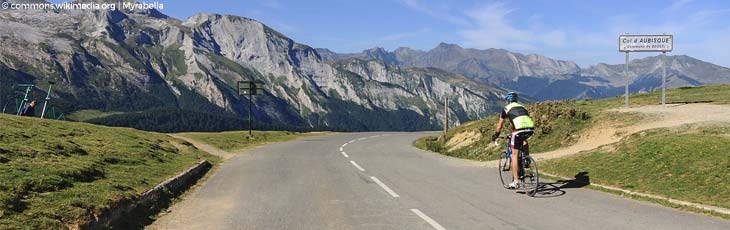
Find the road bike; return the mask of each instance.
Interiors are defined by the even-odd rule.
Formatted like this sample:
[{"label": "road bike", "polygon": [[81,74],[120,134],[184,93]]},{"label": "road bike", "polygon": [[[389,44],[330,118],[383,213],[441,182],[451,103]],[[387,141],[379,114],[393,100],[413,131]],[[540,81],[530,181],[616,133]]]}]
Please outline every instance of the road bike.
[{"label": "road bike", "polygon": [[[533,197],[537,192],[539,185],[539,177],[537,164],[531,156],[530,156],[528,151],[518,150],[518,173],[518,179],[520,183],[520,186],[528,196]],[[509,188],[509,184],[513,181],[511,158],[512,151],[508,143],[506,152],[500,153],[499,162],[499,169],[500,179],[504,188]],[[507,135],[508,136],[501,136],[493,143],[497,146],[499,146],[498,139],[503,139],[510,140],[511,136]]]}]

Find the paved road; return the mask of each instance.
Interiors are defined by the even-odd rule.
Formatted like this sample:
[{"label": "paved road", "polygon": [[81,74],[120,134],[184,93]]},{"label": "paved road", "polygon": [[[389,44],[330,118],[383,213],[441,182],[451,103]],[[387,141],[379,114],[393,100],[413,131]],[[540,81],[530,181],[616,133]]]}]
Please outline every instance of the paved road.
[{"label": "paved road", "polygon": [[730,221],[688,213],[591,190],[567,187],[547,191],[533,198],[501,188],[495,169],[482,167],[473,162],[421,151],[410,146],[414,140],[430,133],[355,133],[313,137],[255,148],[230,159],[203,185],[150,227],[154,229],[425,229],[653,229],[730,229]]}]

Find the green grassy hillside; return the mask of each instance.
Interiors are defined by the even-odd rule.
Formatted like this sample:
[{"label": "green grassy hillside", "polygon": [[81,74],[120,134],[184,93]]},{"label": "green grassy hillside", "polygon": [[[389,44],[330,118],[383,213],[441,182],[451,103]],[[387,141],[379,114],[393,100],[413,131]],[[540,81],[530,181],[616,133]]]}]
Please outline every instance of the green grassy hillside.
[{"label": "green grassy hillside", "polygon": [[[624,97],[615,97],[598,100],[566,101],[551,101],[529,104],[527,106],[532,118],[536,120],[537,126],[536,133],[530,140],[531,154],[553,150],[573,144],[585,129],[601,124],[610,124],[616,126],[624,126],[642,119],[641,115],[629,113],[618,113],[610,110],[624,107]],[[416,147],[423,149],[457,157],[478,160],[494,160],[503,149],[495,147],[489,139],[494,132],[498,114],[495,115],[484,119],[463,124],[450,130],[445,136],[445,138],[436,136],[423,138],[415,142]],[[730,104],[730,85],[713,85],[697,87],[686,87],[667,90],[667,102],[692,102],[705,101],[718,104]],[[631,95],[631,107],[661,104],[661,91],[658,90],[654,92]],[[508,126],[502,130],[511,130]]]},{"label": "green grassy hillside", "polygon": [[253,131],[253,137],[250,137],[248,131],[231,131],[227,132],[203,132],[181,133],[178,135],[200,141],[226,151],[234,151],[258,145],[274,142],[280,142],[292,140],[302,137],[324,135],[328,132],[320,133],[302,133],[282,131]]},{"label": "green grassy hillside", "polygon": [[592,182],[645,193],[656,194],[671,198],[722,207],[730,208],[730,151],[730,124],[706,126],[687,126],[678,128],[650,130],[631,135],[615,145],[585,153],[540,163],[543,170],[569,178],[584,171]]},{"label": "green grassy hillside", "polygon": [[86,223],[93,216],[111,207],[116,203],[136,196],[197,163],[202,157],[216,163],[217,158],[194,148],[189,143],[160,134],[134,130],[127,128],[111,128],[82,123],[53,121],[4,115],[0,115],[0,188],[0,229],[59,229]]}]

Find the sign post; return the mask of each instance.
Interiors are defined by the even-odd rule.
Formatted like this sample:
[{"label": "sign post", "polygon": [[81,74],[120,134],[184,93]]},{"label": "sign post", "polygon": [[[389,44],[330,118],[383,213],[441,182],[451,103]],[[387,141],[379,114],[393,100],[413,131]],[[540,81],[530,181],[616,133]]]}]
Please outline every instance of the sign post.
[{"label": "sign post", "polygon": [[627,109],[629,106],[629,84],[630,84],[628,71],[629,61],[629,52],[662,52],[662,69],[663,74],[662,79],[662,105],[666,107],[666,67],[665,60],[666,52],[671,52],[673,49],[673,35],[663,35],[619,35],[619,52],[625,52],[626,56],[625,75],[626,79],[625,94],[625,105]]},{"label": "sign post", "polygon": [[260,95],[264,93],[264,82],[244,81],[238,81],[238,91],[239,95],[244,95],[248,97],[249,103],[248,123],[249,125],[249,136],[252,136],[252,126],[253,128],[252,115],[253,112],[252,107],[253,103],[252,98],[256,95]]}]

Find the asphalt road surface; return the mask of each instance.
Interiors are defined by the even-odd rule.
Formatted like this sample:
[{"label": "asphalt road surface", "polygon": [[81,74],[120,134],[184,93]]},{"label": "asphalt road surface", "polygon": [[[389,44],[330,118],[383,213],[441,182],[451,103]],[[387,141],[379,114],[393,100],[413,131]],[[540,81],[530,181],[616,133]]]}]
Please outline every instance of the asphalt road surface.
[{"label": "asphalt road surface", "polygon": [[694,214],[587,189],[577,188],[570,183],[553,183],[534,198],[502,188],[495,168],[484,167],[474,162],[440,155],[419,150],[411,146],[414,139],[435,133],[351,133],[307,138],[259,147],[238,155],[225,162],[217,172],[196,190],[149,227],[153,229],[420,229],[669,229],[730,229],[730,221]]}]

